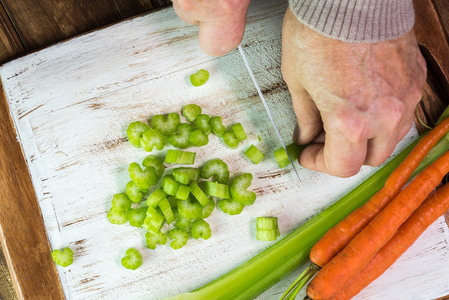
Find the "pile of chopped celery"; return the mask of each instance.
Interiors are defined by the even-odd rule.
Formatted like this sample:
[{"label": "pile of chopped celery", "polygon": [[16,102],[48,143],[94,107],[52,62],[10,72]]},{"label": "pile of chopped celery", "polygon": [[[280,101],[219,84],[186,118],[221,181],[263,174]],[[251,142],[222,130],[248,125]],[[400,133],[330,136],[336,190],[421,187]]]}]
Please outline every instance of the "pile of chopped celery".
[{"label": "pile of chopped celery", "polygon": [[[112,224],[121,225],[129,222],[129,225],[145,229],[146,247],[154,250],[160,245],[166,245],[168,241],[171,248],[176,250],[185,246],[190,238],[208,240],[212,235],[211,228],[206,220],[212,213],[217,205],[223,213],[230,215],[240,214],[246,206],[254,204],[257,196],[250,188],[253,178],[252,174],[244,173],[234,177],[232,181],[227,163],[218,158],[203,162],[202,167],[194,168],[196,153],[186,148],[201,147],[209,144],[209,135],[214,134],[233,150],[237,148],[248,138],[241,123],[234,124],[227,129],[219,115],[211,117],[203,112],[201,107],[195,104],[189,104],[182,107],[181,114],[174,112],[163,115],[152,116],[148,123],[137,121],[130,123],[127,130],[127,136],[130,144],[137,148],[142,148],[148,152],[162,150],[169,144],[176,149],[168,149],[164,158],[157,153],[148,154],[140,164],[136,162],[130,163],[128,170],[130,180],[126,185],[124,193],[115,194],[111,202],[111,207],[107,214],[107,218]],[[142,263],[142,255],[134,248],[129,248],[122,260],[122,266],[135,271]],[[252,143],[242,154],[255,164],[260,163],[266,156]],[[165,170],[168,164],[177,165],[169,171]],[[268,239],[261,240],[275,240],[278,234]]]}]

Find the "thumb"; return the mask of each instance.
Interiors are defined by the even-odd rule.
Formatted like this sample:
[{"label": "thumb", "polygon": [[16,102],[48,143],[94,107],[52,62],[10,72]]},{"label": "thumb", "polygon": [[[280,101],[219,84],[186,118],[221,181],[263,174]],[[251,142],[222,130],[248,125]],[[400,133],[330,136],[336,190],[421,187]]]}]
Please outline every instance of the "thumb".
[{"label": "thumb", "polygon": [[203,51],[208,54],[214,56],[221,56],[231,51],[239,45],[243,38],[245,27],[248,5],[240,11],[234,14],[229,15],[222,19],[210,21],[204,21],[200,22],[199,33],[199,42]]},{"label": "thumb", "polygon": [[293,136],[293,142],[299,144],[305,144],[309,143],[315,139],[323,130],[323,126],[320,114],[314,102],[307,91],[302,87],[295,86],[295,91],[291,92],[293,109],[296,115],[298,125],[295,129]]}]

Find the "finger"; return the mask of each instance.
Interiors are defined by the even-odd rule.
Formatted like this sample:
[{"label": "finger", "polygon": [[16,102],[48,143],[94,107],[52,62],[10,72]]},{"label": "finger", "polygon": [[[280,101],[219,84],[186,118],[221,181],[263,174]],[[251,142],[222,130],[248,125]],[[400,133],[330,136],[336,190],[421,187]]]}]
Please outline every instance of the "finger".
[{"label": "finger", "polygon": [[291,90],[292,102],[293,108],[297,118],[297,122],[298,126],[295,130],[293,136],[293,142],[299,144],[305,144],[309,143],[317,137],[323,129],[320,113],[317,108],[314,102],[310,96],[304,88],[299,86],[297,83],[293,92]]},{"label": "finger", "polygon": [[199,21],[195,18],[190,15],[192,14],[190,14],[184,10],[178,2],[179,1],[174,0],[173,3],[173,7],[176,13],[180,19],[187,23],[194,25],[198,25],[199,23]]},{"label": "finger", "polygon": [[202,50],[206,53],[213,56],[221,56],[231,51],[239,45],[243,38],[245,28],[247,8],[246,10],[221,20],[200,22],[200,27],[199,40]]},{"label": "finger", "polygon": [[363,140],[358,143],[354,143],[343,138],[327,133],[324,144],[312,144],[303,150],[299,159],[299,163],[306,168],[317,171],[340,177],[349,177],[358,173],[365,160],[367,149],[367,140]]}]

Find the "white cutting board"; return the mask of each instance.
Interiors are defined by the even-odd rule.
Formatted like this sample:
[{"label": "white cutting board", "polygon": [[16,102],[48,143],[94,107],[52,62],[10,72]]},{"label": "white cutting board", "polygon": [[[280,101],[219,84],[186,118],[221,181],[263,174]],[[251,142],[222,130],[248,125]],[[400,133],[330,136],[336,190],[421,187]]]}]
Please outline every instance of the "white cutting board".
[{"label": "white cutting board", "polygon": [[[272,215],[278,217],[283,237],[356,186],[376,170],[365,166],[357,176],[345,180],[303,169],[298,166],[302,182],[297,181],[291,169],[279,170],[271,154],[280,145],[237,51],[220,58],[207,57],[199,48],[196,27],[185,24],[177,18],[172,8],[168,8],[81,36],[15,60],[0,67],[0,75],[37,194],[52,248],[70,247],[75,251],[74,263],[66,268],[57,267],[67,299],[158,299],[198,288],[232,269],[271,245],[254,239],[254,223],[257,216]],[[197,166],[212,158],[219,157],[229,164],[231,174],[250,172],[254,175],[252,189],[259,195],[256,204],[246,208],[239,216],[228,216],[217,209],[209,219],[213,234],[208,241],[192,240],[183,248],[174,252],[167,244],[154,251],[144,247],[144,231],[125,225],[111,225],[106,218],[112,196],[123,191],[128,180],[127,167],[133,161],[141,162],[148,153],[130,146],[125,139],[126,124],[157,114],[179,111],[188,102],[202,105],[204,113],[222,116],[225,124],[242,123],[249,137],[237,150],[227,148],[213,135],[208,146],[191,149],[197,152]],[[431,299],[449,294],[449,233],[444,218],[439,218],[391,269],[359,295],[358,299]],[[289,143],[295,121],[288,93],[280,72],[281,33],[282,19],[287,5],[286,1],[253,1],[250,7],[245,37],[242,43],[275,117],[285,142]],[[125,270],[119,263],[124,251],[133,246],[143,252],[144,264],[136,271]],[[298,274],[292,274],[261,295],[258,299],[277,299]],[[242,155],[250,144],[256,144],[268,157],[256,167]],[[190,85],[187,77],[201,68],[208,69],[211,78],[205,85],[197,88]],[[396,150],[402,149],[418,135],[413,128]],[[162,157],[169,147],[157,154]]]}]

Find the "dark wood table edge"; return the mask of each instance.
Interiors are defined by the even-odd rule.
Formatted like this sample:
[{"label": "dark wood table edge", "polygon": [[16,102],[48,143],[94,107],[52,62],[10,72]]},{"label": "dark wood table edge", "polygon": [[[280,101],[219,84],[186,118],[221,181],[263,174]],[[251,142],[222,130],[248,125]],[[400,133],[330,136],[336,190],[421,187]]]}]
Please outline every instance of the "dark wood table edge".
[{"label": "dark wood table edge", "polygon": [[0,207],[0,226],[1,242],[5,257],[18,299],[65,299],[64,294],[56,266],[51,257],[51,250],[43,219],[29,171],[10,113],[9,106],[0,80]]}]

